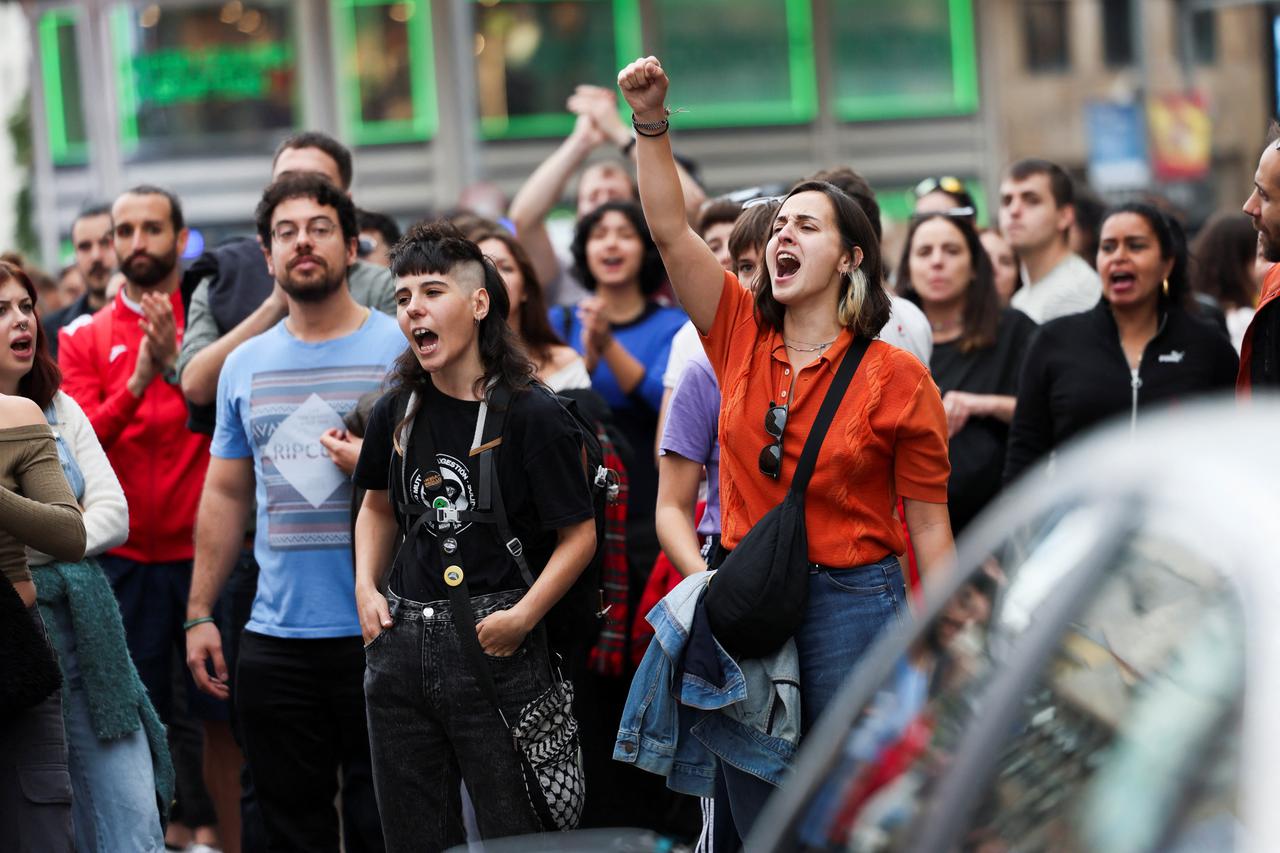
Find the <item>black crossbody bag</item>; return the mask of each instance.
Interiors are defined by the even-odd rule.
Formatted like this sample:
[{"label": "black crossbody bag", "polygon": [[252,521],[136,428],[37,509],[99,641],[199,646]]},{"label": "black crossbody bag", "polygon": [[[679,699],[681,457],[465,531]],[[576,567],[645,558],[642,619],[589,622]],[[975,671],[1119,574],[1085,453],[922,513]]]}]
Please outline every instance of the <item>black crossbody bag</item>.
[{"label": "black crossbody bag", "polygon": [[744,658],[764,657],[774,652],[797,632],[806,612],[808,592],[808,553],[805,520],[805,495],[823,440],[871,341],[857,336],[842,359],[803,448],[792,482],[782,502],[757,521],[731,552],[723,559],[705,594],[705,608],[714,637],[732,656]]},{"label": "black crossbody bag", "polygon": [[[501,443],[502,427],[511,398],[508,392],[494,391],[481,406],[471,457],[478,458],[477,510],[463,511],[411,502],[402,469],[400,486],[403,491],[406,533],[404,545],[416,557],[425,525],[434,528],[456,632],[463,654],[480,687],[510,735],[521,765],[529,801],[543,828],[550,831],[576,829],[585,803],[585,783],[582,769],[577,722],[572,713],[573,684],[551,665],[552,686],[521,708],[513,724],[508,720],[475,628],[476,620],[459,543],[446,532],[441,532],[438,525],[465,522],[496,525],[506,551],[515,562],[526,585],[532,586],[535,579],[507,517],[498,480],[495,451]],[[445,495],[429,424],[415,440],[412,419],[406,425],[401,446],[411,455],[421,474],[430,500]],[[545,625],[538,624],[526,642],[547,644]],[[412,411],[415,402],[412,396],[407,406]]]}]

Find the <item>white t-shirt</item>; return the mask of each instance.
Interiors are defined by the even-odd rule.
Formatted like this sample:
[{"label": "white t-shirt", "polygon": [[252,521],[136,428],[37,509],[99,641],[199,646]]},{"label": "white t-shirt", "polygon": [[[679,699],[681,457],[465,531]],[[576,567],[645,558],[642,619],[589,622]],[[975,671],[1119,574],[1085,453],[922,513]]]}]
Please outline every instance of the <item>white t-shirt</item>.
[{"label": "white t-shirt", "polygon": [[932,332],[928,319],[918,306],[905,299],[891,294],[892,310],[888,323],[881,329],[879,337],[882,341],[905,350],[913,354],[927,367],[930,363],[932,352]]},{"label": "white t-shirt", "polygon": [[673,338],[666,368],[663,375],[663,388],[672,391],[677,385],[686,365],[695,354],[704,352],[697,330],[691,319],[679,329]]},{"label": "white t-shirt", "polygon": [[1056,318],[1090,310],[1097,304],[1102,294],[1100,279],[1096,272],[1084,260],[1074,253],[1069,253],[1064,259],[1040,280],[1034,283],[1029,282],[1025,266],[1020,271],[1024,285],[1012,295],[1010,306],[1024,313],[1040,325]]}]

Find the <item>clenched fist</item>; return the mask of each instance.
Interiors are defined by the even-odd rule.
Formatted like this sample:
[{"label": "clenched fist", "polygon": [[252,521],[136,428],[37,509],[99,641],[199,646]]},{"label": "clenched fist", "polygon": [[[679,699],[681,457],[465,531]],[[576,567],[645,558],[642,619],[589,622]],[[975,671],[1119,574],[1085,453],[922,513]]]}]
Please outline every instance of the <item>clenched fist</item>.
[{"label": "clenched fist", "polygon": [[666,118],[664,105],[669,85],[669,80],[657,57],[650,56],[635,60],[624,68],[618,75],[618,84],[637,121],[642,122],[660,121]]}]

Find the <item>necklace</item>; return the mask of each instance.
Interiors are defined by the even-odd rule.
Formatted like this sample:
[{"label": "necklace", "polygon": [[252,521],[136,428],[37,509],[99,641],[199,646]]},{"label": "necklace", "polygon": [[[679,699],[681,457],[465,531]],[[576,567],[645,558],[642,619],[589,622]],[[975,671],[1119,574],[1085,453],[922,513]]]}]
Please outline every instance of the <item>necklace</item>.
[{"label": "necklace", "polygon": [[943,332],[953,330],[962,326],[962,320],[958,319],[951,319],[941,322],[930,322],[932,332]]},{"label": "necklace", "polygon": [[811,344],[804,342],[797,342],[800,344],[804,344],[804,346],[789,343],[784,340],[784,343],[787,348],[797,352],[820,352],[834,344],[835,339],[822,343]]}]

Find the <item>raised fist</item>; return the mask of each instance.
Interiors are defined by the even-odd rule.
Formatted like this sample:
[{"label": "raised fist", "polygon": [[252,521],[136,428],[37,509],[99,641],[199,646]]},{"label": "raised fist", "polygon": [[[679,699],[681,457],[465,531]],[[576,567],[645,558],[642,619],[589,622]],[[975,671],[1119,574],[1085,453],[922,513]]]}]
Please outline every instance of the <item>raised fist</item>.
[{"label": "raised fist", "polygon": [[669,84],[669,80],[657,57],[650,56],[636,60],[624,68],[618,75],[618,85],[637,120],[643,122],[659,121],[665,118],[664,105]]}]

